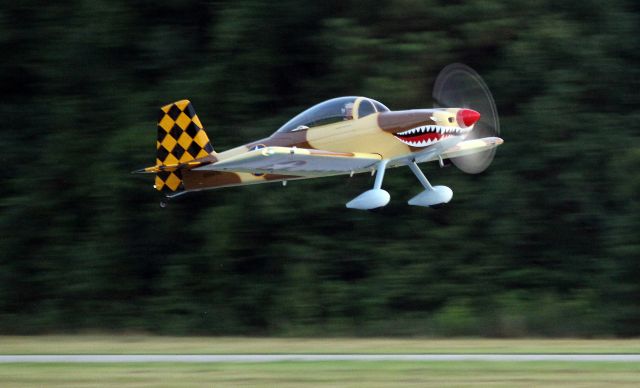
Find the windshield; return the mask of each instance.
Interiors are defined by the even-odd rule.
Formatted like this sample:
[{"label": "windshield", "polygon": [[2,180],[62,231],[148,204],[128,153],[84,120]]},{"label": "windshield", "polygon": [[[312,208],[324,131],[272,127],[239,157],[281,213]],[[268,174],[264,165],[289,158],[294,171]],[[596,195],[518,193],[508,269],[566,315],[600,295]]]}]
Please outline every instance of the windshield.
[{"label": "windshield", "polygon": [[[373,108],[374,106],[377,112],[390,110],[377,101],[362,97],[349,96],[336,98],[322,102],[302,112],[290,120],[281,127],[277,132],[289,132],[306,129],[312,127],[343,121],[354,119],[354,114],[353,110],[357,100],[359,100],[361,109],[357,110],[359,114],[364,106],[369,107],[366,114],[374,113]],[[361,113],[358,117],[364,117]]]}]

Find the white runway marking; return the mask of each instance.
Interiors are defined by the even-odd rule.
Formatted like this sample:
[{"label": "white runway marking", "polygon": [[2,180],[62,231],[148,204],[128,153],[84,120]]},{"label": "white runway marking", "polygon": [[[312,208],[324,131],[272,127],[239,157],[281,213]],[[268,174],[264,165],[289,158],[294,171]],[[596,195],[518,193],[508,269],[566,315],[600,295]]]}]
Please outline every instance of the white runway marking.
[{"label": "white runway marking", "polygon": [[285,354],[259,355],[254,355],[0,355],[0,363],[156,363],[160,362],[173,363],[257,363],[280,362],[354,361],[402,361],[425,362],[463,362],[467,361],[490,362],[529,362],[533,361],[556,362],[640,362],[640,354]]}]

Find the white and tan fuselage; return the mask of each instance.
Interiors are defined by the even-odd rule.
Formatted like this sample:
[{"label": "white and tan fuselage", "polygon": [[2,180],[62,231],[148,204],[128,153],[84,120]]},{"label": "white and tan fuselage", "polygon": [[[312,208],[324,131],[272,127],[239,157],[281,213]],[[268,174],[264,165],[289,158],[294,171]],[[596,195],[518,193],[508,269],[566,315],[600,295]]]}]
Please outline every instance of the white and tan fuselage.
[{"label": "white and tan fuselage", "polygon": [[[474,117],[470,125],[465,125],[460,116],[461,109],[450,108],[448,109],[423,109],[400,111],[380,112],[360,118],[335,122],[330,124],[286,132],[277,132],[269,137],[215,154],[213,164],[239,157],[257,148],[270,147],[287,147],[308,150],[323,151],[340,154],[355,154],[359,153],[379,155],[380,160],[388,161],[387,167],[397,167],[413,161],[421,162],[462,155],[466,152],[476,152],[480,149],[484,150],[501,144],[502,140],[498,138],[468,148],[468,150],[455,148],[473,128],[473,124],[479,117]],[[293,174],[257,174],[246,172],[235,172],[217,171],[204,166],[183,172],[184,187],[187,191],[308,178],[314,177],[308,174],[301,176]],[[356,173],[372,170],[368,168],[362,170],[317,174],[323,176]]]}]

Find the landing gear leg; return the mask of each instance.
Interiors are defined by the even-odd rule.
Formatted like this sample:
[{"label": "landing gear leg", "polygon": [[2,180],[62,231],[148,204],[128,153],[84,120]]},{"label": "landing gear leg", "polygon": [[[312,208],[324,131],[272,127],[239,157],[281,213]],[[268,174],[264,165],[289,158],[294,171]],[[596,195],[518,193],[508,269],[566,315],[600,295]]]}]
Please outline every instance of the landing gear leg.
[{"label": "landing gear leg", "polygon": [[425,190],[408,201],[408,205],[431,207],[435,207],[447,203],[452,199],[453,193],[451,189],[445,186],[432,186],[415,162],[408,163],[408,166],[421,183]]},{"label": "landing gear leg", "polygon": [[364,210],[370,210],[382,207],[388,204],[390,197],[389,193],[381,188],[388,160],[381,160],[376,167],[376,176],[373,189],[366,191],[346,204],[346,208],[350,208]]},{"label": "landing gear leg", "polygon": [[165,195],[167,196],[162,197],[159,204],[161,208],[166,208],[171,200],[172,200],[177,197],[181,196],[190,192],[190,191],[185,190],[176,193],[170,194]]}]

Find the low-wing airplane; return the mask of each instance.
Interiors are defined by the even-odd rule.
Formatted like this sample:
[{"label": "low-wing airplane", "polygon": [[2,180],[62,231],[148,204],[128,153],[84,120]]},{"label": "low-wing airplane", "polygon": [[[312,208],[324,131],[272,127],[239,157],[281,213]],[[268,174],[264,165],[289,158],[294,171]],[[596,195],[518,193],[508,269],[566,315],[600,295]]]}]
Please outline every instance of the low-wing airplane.
[{"label": "low-wing airplane", "polygon": [[376,175],[373,187],[345,204],[347,208],[370,210],[386,206],[390,200],[390,194],[381,188],[386,168],[408,166],[425,189],[407,202],[411,205],[435,206],[450,202],[454,193],[447,186],[432,186],[416,164],[438,160],[441,166],[450,161],[466,173],[478,173],[489,167],[497,146],[504,142],[499,136],[499,123],[494,101],[486,85],[475,71],[461,64],[446,66],[437,78],[433,94],[438,108],[391,111],[383,104],[370,98],[353,96],[330,99],[307,109],[290,120],[269,137],[218,153],[214,149],[191,103],[186,99],[162,106],[158,123],[156,165],[135,172],[156,174],[154,188],[166,196],[160,203],[165,208],[168,199],[190,192],[225,187],[294,180],[345,174],[350,175],[367,172]]}]

